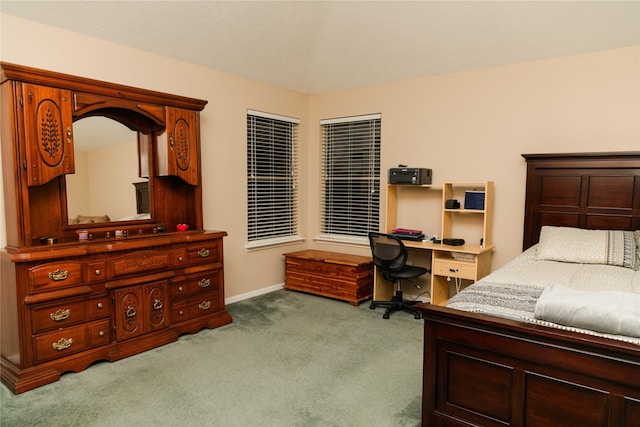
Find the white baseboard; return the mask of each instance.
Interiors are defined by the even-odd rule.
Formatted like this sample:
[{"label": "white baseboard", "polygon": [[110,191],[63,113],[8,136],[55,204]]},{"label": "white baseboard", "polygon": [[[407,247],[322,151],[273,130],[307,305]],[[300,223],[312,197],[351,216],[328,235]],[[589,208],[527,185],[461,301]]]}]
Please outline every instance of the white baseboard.
[{"label": "white baseboard", "polygon": [[280,290],[284,288],[284,283],[280,283],[275,285],[263,288],[253,291],[234,296],[233,297],[225,298],[225,304],[229,304],[237,302],[257,296]]}]

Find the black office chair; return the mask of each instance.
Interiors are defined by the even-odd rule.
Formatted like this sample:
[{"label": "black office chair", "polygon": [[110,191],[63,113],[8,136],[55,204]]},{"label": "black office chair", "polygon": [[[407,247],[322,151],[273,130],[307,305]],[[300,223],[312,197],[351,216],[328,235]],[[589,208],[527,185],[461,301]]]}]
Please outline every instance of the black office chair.
[{"label": "black office chair", "polygon": [[421,313],[412,307],[419,301],[404,301],[400,281],[404,279],[413,279],[429,272],[427,268],[417,266],[407,265],[408,252],[404,244],[400,238],[393,235],[373,232],[369,232],[369,240],[375,266],[379,269],[385,279],[396,285],[396,290],[392,301],[377,301],[373,300],[370,305],[370,309],[374,309],[377,307],[387,307],[382,317],[387,320],[390,314],[398,310],[409,312],[417,319],[421,319]]}]

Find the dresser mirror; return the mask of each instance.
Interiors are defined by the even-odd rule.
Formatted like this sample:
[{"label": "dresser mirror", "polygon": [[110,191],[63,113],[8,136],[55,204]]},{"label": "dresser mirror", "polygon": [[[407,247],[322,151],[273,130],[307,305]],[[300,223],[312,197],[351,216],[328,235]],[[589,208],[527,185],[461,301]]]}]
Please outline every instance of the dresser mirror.
[{"label": "dresser mirror", "polygon": [[[163,231],[177,233],[177,224],[189,224],[189,234],[203,231],[199,114],[208,102],[202,100],[1,62],[0,67],[2,94],[2,139],[3,177],[6,188],[4,202],[7,225],[6,246],[20,251],[44,245],[59,245],[70,248],[80,240],[79,230],[90,229],[93,243],[98,245],[121,234],[145,238]],[[109,145],[98,144],[109,135]],[[16,191],[7,191],[12,184]]]},{"label": "dresser mirror", "polygon": [[85,225],[89,224],[151,219],[149,193],[148,187],[149,181],[145,173],[149,169],[142,164],[149,156],[139,155],[149,151],[144,147],[139,151],[139,145],[147,144],[149,139],[143,133],[139,139],[139,132],[135,131],[115,120],[104,116],[91,116],[78,119],[73,123],[74,139],[75,173],[65,175],[66,185],[68,225]]}]

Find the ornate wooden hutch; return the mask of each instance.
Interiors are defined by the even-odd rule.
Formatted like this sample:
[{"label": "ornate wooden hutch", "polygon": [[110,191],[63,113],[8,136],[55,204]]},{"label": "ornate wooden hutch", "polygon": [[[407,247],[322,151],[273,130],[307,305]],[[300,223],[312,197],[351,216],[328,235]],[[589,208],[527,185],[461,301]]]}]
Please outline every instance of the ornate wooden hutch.
[{"label": "ornate wooden hutch", "polygon": [[[1,62],[1,139],[7,247],[0,252],[0,325],[1,381],[17,394],[54,381],[65,371],[80,371],[99,360],[114,361],[177,340],[180,334],[221,326],[232,321],[224,305],[223,243],[224,231],[203,230],[199,116],[207,101],[166,94]],[[94,154],[80,150],[74,127],[88,117],[106,119],[125,126],[133,133],[132,151],[124,151],[119,144]],[[132,198],[131,216],[87,211],[110,196],[109,206],[118,205]],[[90,173],[79,180],[83,191],[79,203],[86,211],[72,210],[70,201],[78,190],[69,181],[81,169]],[[107,138],[109,131],[97,128],[89,143]],[[149,212],[140,213],[140,181],[148,195],[143,204]],[[118,187],[116,182],[129,173],[134,177],[125,187]],[[136,171],[125,171],[124,164],[133,161]],[[179,224],[188,224],[188,231],[177,231]]]}]

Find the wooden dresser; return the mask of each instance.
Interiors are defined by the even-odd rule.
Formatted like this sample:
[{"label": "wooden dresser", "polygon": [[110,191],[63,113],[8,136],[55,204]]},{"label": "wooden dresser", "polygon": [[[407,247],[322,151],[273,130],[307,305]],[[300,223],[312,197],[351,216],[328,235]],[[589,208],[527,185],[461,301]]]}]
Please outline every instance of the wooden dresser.
[{"label": "wooden dresser", "polygon": [[[233,321],[224,306],[223,231],[203,230],[199,113],[207,102],[15,65],[2,63],[1,89],[2,151],[7,247],[0,252],[0,365],[2,382],[17,394],[57,380],[65,371],[79,372],[98,360],[114,361],[177,340],[180,335],[227,324]],[[78,121],[90,117],[101,117],[125,125],[133,134],[133,159],[122,158],[131,154],[118,154],[121,161],[111,163],[107,155],[94,156],[105,171],[113,171],[114,176],[100,177],[108,187],[98,187],[93,177],[80,200],[115,198],[117,204],[131,200],[131,215],[120,218],[102,211],[90,215],[72,210],[71,197],[76,190],[69,184],[70,176],[83,169],[80,160],[91,156],[80,149],[75,132]],[[135,165],[132,178],[121,188],[116,185],[118,175],[124,175],[124,160],[132,160]],[[148,197],[134,190],[143,181]],[[177,231],[179,223],[188,225],[187,231]],[[141,203],[148,207],[142,216],[138,208]]]}]

